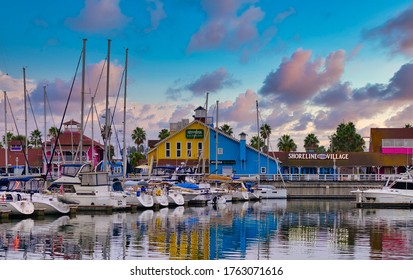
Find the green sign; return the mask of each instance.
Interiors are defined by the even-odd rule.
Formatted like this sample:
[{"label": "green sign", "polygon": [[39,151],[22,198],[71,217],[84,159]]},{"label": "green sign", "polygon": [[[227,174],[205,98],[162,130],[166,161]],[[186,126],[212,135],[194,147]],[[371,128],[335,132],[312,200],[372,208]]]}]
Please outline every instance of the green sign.
[{"label": "green sign", "polygon": [[191,139],[200,139],[204,138],[204,130],[202,129],[187,129],[186,132],[186,138]]}]

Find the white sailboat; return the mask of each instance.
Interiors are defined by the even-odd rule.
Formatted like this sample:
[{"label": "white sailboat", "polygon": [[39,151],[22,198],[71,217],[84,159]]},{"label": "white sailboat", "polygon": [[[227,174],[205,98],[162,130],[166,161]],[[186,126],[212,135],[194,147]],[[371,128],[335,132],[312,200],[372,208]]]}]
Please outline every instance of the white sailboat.
[{"label": "white sailboat", "polygon": [[34,213],[34,206],[32,202],[26,200],[22,200],[22,198],[20,194],[16,192],[1,191],[0,194],[0,212],[6,212],[10,214],[8,215],[15,216],[26,216],[30,215]]}]

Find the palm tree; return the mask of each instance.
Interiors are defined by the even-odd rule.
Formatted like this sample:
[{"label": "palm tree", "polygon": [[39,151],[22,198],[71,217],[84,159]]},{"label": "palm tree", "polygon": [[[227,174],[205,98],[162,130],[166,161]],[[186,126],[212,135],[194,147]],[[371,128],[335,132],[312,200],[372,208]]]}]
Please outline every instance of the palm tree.
[{"label": "palm tree", "polygon": [[268,153],[269,149],[269,143],[271,131],[271,126],[265,123],[260,128],[260,133],[261,137],[265,140],[263,141],[266,142],[266,147],[265,149]]},{"label": "palm tree", "polygon": [[348,123],[343,123],[339,124],[335,133],[329,137],[330,141],[330,148],[332,152],[360,152],[364,151],[365,146],[365,142],[363,138],[356,131],[354,123],[350,122]]},{"label": "palm tree", "polygon": [[220,130],[224,133],[230,136],[232,136],[233,132],[233,131],[230,125],[226,124],[223,124],[223,125],[219,127],[219,131]]},{"label": "palm tree", "polygon": [[262,150],[265,144],[263,139],[262,138],[257,136],[253,136],[250,141],[250,146],[251,146],[256,149],[258,149],[258,141],[261,141],[259,142],[260,146],[260,151]]},{"label": "palm tree", "polygon": [[144,129],[139,127],[136,127],[133,131],[131,136],[132,138],[132,139],[137,146],[137,147],[139,151],[139,145],[141,145],[146,139],[146,133]]},{"label": "palm tree", "polygon": [[56,138],[60,133],[60,132],[59,128],[58,128],[54,126],[53,126],[49,128],[48,133],[48,137],[51,138]]},{"label": "palm tree", "polygon": [[170,136],[170,132],[169,130],[164,128],[165,129],[163,129],[159,132],[158,137],[161,141],[162,140]]},{"label": "palm tree", "polygon": [[319,141],[316,135],[312,133],[309,133],[304,140],[304,147],[308,152],[308,150],[312,150],[316,151],[318,147]]},{"label": "palm tree", "polygon": [[[104,142],[106,139],[106,125],[105,123],[101,129],[101,135],[103,139]],[[110,125],[107,133],[108,137],[108,139],[111,139],[112,131],[112,129]]]},{"label": "palm tree", "polygon": [[3,135],[3,143],[5,143],[5,144],[8,148],[8,144],[14,137],[13,133],[9,131],[6,135],[7,135],[7,145],[5,139],[5,135]]},{"label": "palm tree", "polygon": [[289,135],[285,134],[278,139],[278,143],[277,146],[280,152],[281,151],[287,152],[296,151],[297,147],[297,146],[294,141]]},{"label": "palm tree", "polygon": [[30,135],[30,141],[31,145],[32,145],[37,148],[41,142],[42,135],[40,131],[37,129],[36,129],[32,131]]}]

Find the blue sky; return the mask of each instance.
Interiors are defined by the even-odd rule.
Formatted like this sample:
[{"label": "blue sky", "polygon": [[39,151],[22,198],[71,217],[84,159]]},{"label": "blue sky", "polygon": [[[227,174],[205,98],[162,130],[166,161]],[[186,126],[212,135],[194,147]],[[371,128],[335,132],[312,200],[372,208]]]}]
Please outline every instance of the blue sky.
[{"label": "blue sky", "polygon": [[[126,47],[129,51],[127,103],[127,142],[131,145],[130,132],[137,126],[145,128],[148,139],[156,139],[159,131],[184,118],[192,119],[193,111],[196,107],[205,105],[208,91],[208,111],[215,115],[218,100],[219,124],[230,123],[236,136],[243,131],[250,137],[256,134],[256,115],[255,100],[259,102],[260,121],[272,127],[272,149],[276,150],[277,139],[284,134],[290,134],[302,151],[303,140],[308,133],[315,133],[324,145],[328,145],[328,138],[341,122],[354,122],[359,133],[367,137],[371,127],[400,127],[412,122],[413,78],[413,6],[410,1],[368,1],[317,1],[223,0],[219,1],[165,0],[126,0],[28,1],[2,1],[2,26],[0,30],[0,91],[6,91],[21,134],[24,119],[22,67],[26,67],[26,85],[39,129],[43,132],[43,89],[45,85],[51,110],[48,111],[46,128],[60,123],[71,85],[76,74],[73,93],[65,120],[74,119],[80,121],[80,71],[76,72],[83,38],[87,38],[86,51],[86,92],[97,93],[96,101],[100,115],[104,110],[106,70],[104,66],[109,38],[111,42],[109,107],[115,111],[115,123],[117,130],[122,127],[123,90],[115,108],[125,61]],[[1,128],[0,135],[4,134],[4,116],[0,114]],[[16,133],[10,115],[8,128]],[[29,121],[29,131],[36,128],[33,121]],[[86,107],[90,106],[90,93],[86,98]],[[0,106],[3,113],[4,101],[1,97]],[[90,137],[90,123],[85,130]],[[103,70],[102,82],[97,83]]]}]

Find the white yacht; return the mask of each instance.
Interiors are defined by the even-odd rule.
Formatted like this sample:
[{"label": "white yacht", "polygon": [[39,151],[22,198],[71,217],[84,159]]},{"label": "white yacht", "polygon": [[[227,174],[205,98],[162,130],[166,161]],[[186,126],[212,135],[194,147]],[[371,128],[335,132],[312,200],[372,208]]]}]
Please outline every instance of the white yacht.
[{"label": "white yacht", "polygon": [[[152,208],[154,205],[154,200],[152,196],[148,191],[147,185],[143,185],[138,181],[134,181],[130,180],[123,183],[123,189],[121,185],[120,188],[126,196],[128,205],[133,205],[139,208]],[[119,190],[119,184],[122,182],[118,181],[113,184],[113,188],[115,191]],[[115,184],[117,184],[118,188],[115,188]]]},{"label": "white yacht", "polygon": [[282,187],[278,187],[273,185],[267,184],[259,184],[254,187],[255,192],[258,196],[263,199],[286,199],[287,197],[287,192],[286,188]]},{"label": "white yacht", "polygon": [[22,199],[33,203],[34,211],[42,211],[46,214],[51,215],[68,214],[71,210],[69,205],[58,200],[57,194],[46,190],[45,185],[45,181],[42,176],[34,175],[29,175],[27,176],[18,176],[6,177],[1,179],[2,183],[1,184],[9,190],[15,192],[17,192]]},{"label": "white yacht", "polygon": [[402,173],[399,177],[396,177],[393,181],[391,177],[389,178],[384,186],[379,188],[359,189],[351,192],[356,194],[357,198],[357,202],[362,204],[364,203],[373,204],[371,205],[378,204],[390,205],[393,204],[406,204],[410,205],[413,204],[413,176],[412,174],[413,170],[409,169],[406,173]]},{"label": "white yacht", "polygon": [[111,207],[114,209],[121,209],[127,207],[126,195],[122,193],[111,191],[112,186],[109,181],[109,172],[89,172],[79,169],[74,176],[62,175],[59,179],[55,180],[49,188],[51,190],[59,189],[58,199],[63,202],[70,204],[77,205],[80,210],[83,208],[93,208],[97,210],[97,207]]},{"label": "white yacht", "polygon": [[10,216],[25,216],[30,215],[34,213],[34,206],[32,202],[25,200],[23,200],[21,194],[17,192],[0,191],[0,212],[4,211],[9,213]]}]

